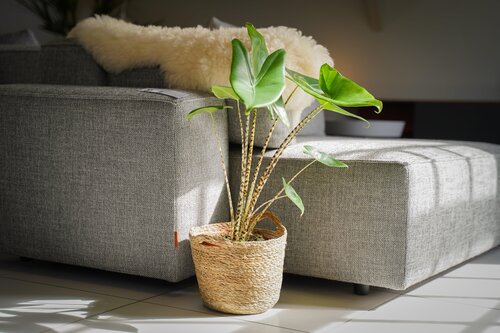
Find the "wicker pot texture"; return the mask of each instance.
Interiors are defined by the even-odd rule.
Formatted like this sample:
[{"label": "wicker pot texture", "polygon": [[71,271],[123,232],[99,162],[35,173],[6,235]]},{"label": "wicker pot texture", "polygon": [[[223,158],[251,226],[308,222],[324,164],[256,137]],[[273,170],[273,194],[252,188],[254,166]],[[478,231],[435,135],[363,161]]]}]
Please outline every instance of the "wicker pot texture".
[{"label": "wicker pot texture", "polygon": [[221,237],[230,233],[231,227],[231,222],[219,223],[195,227],[190,230],[190,243],[201,297],[206,306],[217,311],[234,314],[253,314],[265,312],[276,304],[279,298],[282,284],[283,270],[287,231],[278,218],[272,212],[265,212],[264,217],[269,219],[276,225],[276,230],[269,230],[256,228],[254,232],[261,234],[266,240],[260,241],[234,242]]}]

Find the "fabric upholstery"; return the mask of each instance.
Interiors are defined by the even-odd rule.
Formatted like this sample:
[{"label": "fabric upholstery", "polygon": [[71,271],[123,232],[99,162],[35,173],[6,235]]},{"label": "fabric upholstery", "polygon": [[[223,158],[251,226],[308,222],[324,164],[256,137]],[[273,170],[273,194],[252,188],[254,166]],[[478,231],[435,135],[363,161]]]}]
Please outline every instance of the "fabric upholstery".
[{"label": "fabric upholstery", "polygon": [[[264,108],[260,108],[257,112],[256,128],[254,140],[254,146],[261,147],[264,145],[265,141],[273,122],[269,115],[269,111]],[[233,108],[227,110],[228,116],[228,120],[229,142],[236,144],[241,144],[241,136],[240,125],[237,110],[237,103],[233,100],[227,100],[225,103]],[[287,127],[279,120],[268,143],[268,148],[278,148],[285,138],[287,137],[291,130],[292,129]],[[246,129],[246,118],[243,106],[240,110],[244,133]],[[250,116],[250,125],[254,116]]]},{"label": "fabric upholstery", "polygon": [[0,84],[19,83],[38,83],[40,80],[40,72],[39,68],[40,56],[40,46],[24,45],[0,45]]},{"label": "fabric upholstery", "polygon": [[101,86],[106,85],[106,76],[104,71],[83,48],[71,39],[66,39],[47,44],[42,47],[40,66],[41,74],[41,83],[50,84],[92,86]]},{"label": "fabric upholstery", "polygon": [[[154,93],[142,92],[138,89],[39,85],[2,85],[0,92],[0,251],[17,255],[157,278],[172,281],[179,281],[194,274],[188,240],[188,232],[191,226],[227,220],[227,201],[215,146],[208,117],[199,116],[188,123],[185,115],[194,108],[219,103],[205,94],[187,93],[180,99]],[[225,151],[227,151],[227,120],[221,112],[216,119]],[[174,232],[177,228],[179,235],[179,248],[174,247]]]},{"label": "fabric upholstery", "polygon": [[[261,199],[269,198],[282,188],[281,176],[288,180],[311,159],[303,153],[303,144],[310,144],[343,160],[349,165],[349,169],[332,169],[317,163],[295,180],[292,184],[305,203],[305,214],[300,218],[300,211],[288,200],[281,200],[272,208],[284,222],[289,232],[284,270],[291,273],[397,289],[404,289],[500,244],[500,197],[499,193],[500,146],[482,143],[420,140],[381,140],[334,137],[302,137],[284,153]],[[231,152],[231,178],[235,185],[239,170],[238,149]]]},{"label": "fabric upholstery", "polygon": [[159,67],[147,67],[125,71],[118,74],[107,73],[107,85],[111,86],[124,87],[137,87],[160,88],[165,87],[165,83],[164,78]]},{"label": "fabric upholstery", "polygon": [[[325,113],[326,111],[322,111],[313,118],[298,134],[298,136],[325,136],[325,131],[326,124]],[[310,112],[319,105],[316,100],[311,106],[307,108],[302,112],[302,117],[300,118],[305,118],[309,112]]]}]

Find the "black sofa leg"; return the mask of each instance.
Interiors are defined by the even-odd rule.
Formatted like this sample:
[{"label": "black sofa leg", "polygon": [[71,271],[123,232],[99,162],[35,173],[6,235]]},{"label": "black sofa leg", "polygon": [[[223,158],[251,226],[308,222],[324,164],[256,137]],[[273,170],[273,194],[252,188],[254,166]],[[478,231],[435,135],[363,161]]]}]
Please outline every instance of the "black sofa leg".
[{"label": "black sofa leg", "polygon": [[357,295],[368,295],[370,290],[370,286],[369,285],[359,284],[353,284],[353,293]]}]

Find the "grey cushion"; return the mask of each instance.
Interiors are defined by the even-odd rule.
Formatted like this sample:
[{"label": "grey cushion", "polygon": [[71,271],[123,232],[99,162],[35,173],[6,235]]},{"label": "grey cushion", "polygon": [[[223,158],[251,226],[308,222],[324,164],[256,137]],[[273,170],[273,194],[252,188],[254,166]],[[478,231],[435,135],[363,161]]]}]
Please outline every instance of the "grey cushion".
[{"label": "grey cushion", "polygon": [[[256,122],[256,129],[254,141],[254,146],[261,147],[264,145],[265,141],[273,122],[270,117],[267,109],[259,109]],[[241,144],[241,134],[236,102],[233,100],[227,100],[226,103],[234,108],[227,111],[228,115],[229,142],[236,144]],[[291,131],[291,128],[287,127],[279,120],[268,143],[268,148],[278,148]],[[244,132],[245,132],[245,126],[246,118],[243,107],[240,111],[242,120]],[[253,119],[251,115],[249,119]]]},{"label": "grey cushion", "polygon": [[[380,286],[395,289],[403,289],[500,244],[500,197],[499,192],[500,176],[500,146],[482,143],[418,140],[382,140],[333,137],[302,138],[288,148],[269,182],[262,199],[269,198],[282,188],[281,175],[288,179],[311,159],[303,153],[303,144],[311,144],[343,160],[349,165],[349,169],[332,169],[316,163],[292,184],[305,203],[305,212],[303,216],[289,200],[281,200],[272,208],[282,219],[289,231],[285,264],[287,272],[330,279]],[[231,157],[231,179],[237,185],[239,160],[237,150]]]},{"label": "grey cushion", "polygon": [[[188,122],[185,115],[194,108],[219,103],[216,99],[200,94],[184,92],[181,98],[143,92],[138,89],[124,88],[35,85],[5,85],[0,87],[0,250],[12,254],[176,281],[194,275],[187,233],[192,226],[227,220],[227,203],[217,151],[207,117],[200,116]],[[220,130],[223,149],[227,152],[227,120],[222,112],[215,116]],[[174,248],[174,232],[177,228],[179,235],[179,248]]]},{"label": "grey cushion", "polygon": [[[330,111],[322,111],[299,132],[298,136],[321,136],[325,135],[325,128],[326,124],[325,117],[325,113]],[[301,119],[306,118],[307,114],[319,105],[316,100],[311,106],[303,110],[301,117]]]},{"label": "grey cushion", "polygon": [[35,45],[0,45],[0,84],[17,83],[36,83],[40,82],[40,47]]},{"label": "grey cushion", "polygon": [[163,75],[159,67],[145,67],[142,68],[125,71],[119,74],[107,73],[107,85],[111,86],[128,87],[137,87],[160,88],[165,87],[165,80]]},{"label": "grey cushion", "polygon": [[73,40],[68,39],[47,44],[42,47],[41,60],[41,82],[47,84],[56,84],[90,86],[99,86],[106,85],[106,77],[105,72],[82,47]]}]

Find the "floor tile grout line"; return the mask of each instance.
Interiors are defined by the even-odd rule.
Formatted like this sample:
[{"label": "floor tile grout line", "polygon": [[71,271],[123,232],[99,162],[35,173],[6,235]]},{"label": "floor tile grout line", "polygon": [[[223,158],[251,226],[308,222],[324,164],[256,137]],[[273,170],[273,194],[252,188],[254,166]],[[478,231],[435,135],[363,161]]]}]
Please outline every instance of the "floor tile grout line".
[{"label": "floor tile grout line", "polygon": [[[126,304],[125,304],[109,309],[84,317],[74,321],[63,324],[57,327],[58,329],[63,327],[69,325],[77,323],[81,321],[92,319],[93,317],[101,315],[105,313],[117,310],[124,307],[130,306],[135,304],[140,303],[150,298],[152,298],[156,297],[156,295],[154,296],[148,297],[144,299],[140,300],[132,300],[134,301]],[[45,333],[54,332],[54,330],[52,329],[48,329],[43,331],[40,333]]]},{"label": "floor tile grout line", "polygon": [[405,296],[410,297],[423,299],[433,301],[450,304],[458,304],[466,306],[470,306],[479,308],[483,309],[494,310],[500,311],[500,308],[495,308],[487,307],[469,303],[453,301],[451,300],[445,300],[433,298],[432,296],[428,296],[412,295],[404,294],[400,296]]},{"label": "floor tile grout line", "polygon": [[165,293],[162,292],[151,296],[149,296],[143,299],[137,299],[128,297],[112,295],[113,294],[108,294],[100,292],[90,291],[82,289],[76,288],[67,287],[54,284],[47,283],[29,280],[25,279],[17,278],[10,277],[0,276],[0,279],[6,279],[24,282],[37,284],[64,289],[79,291],[96,294],[106,296],[113,297],[130,300],[137,301],[141,301],[145,299],[147,299],[151,297],[156,297],[161,295]]},{"label": "floor tile grout line", "polygon": [[416,289],[406,292],[400,292],[387,289],[386,291],[393,294],[398,295],[398,297],[405,296],[409,297],[413,297],[434,301],[441,302],[449,304],[459,304],[467,306],[471,306],[481,308],[483,309],[496,310],[500,311],[500,308],[494,308],[477,305],[469,303],[453,301],[454,300],[445,300],[433,298],[432,296],[427,296],[413,295],[407,294],[416,290]]},{"label": "floor tile grout line", "polygon": [[305,331],[292,328],[275,325],[274,325],[267,323],[260,322],[242,319],[240,318],[233,317],[232,318],[230,314],[220,314],[208,312],[181,307],[163,304],[159,303],[144,301],[143,303],[147,304],[160,306],[172,308],[180,310],[188,311],[192,312],[199,313],[216,317],[232,319],[249,323],[258,324],[268,326],[290,330],[303,333],[308,333],[308,331]]},{"label": "floor tile grout line", "polygon": [[[212,317],[219,318],[225,318],[239,321],[249,323],[268,326],[272,327],[285,329],[296,332],[305,333],[310,333],[306,331],[264,323],[246,320],[223,315],[214,314],[201,311],[172,306],[161,304],[149,302],[146,300],[157,297],[156,295],[141,300],[137,300],[130,303],[124,304],[120,306],[102,311],[86,317],[57,326],[57,328],[62,328],[65,326],[77,323],[81,321],[92,319],[94,317],[126,307],[131,306],[135,304],[141,303],[169,308],[191,312],[198,313]],[[48,329],[41,332],[44,333],[53,332],[53,329]]]}]

